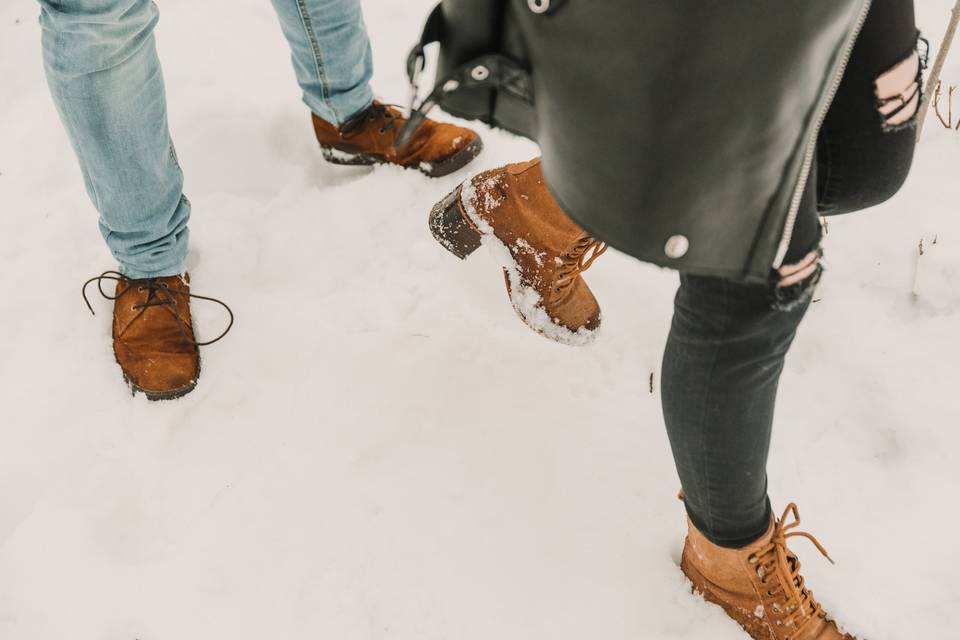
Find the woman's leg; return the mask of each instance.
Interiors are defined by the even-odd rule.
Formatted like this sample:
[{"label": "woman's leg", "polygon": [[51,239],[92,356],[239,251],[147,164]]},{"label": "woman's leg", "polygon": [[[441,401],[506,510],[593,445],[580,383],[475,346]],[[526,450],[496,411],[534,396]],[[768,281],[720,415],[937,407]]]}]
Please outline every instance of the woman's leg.
[{"label": "woman's leg", "polygon": [[911,167],[915,144],[915,119],[921,96],[919,79],[927,52],[918,53],[913,0],[875,0],[852,54],[846,74],[822,128],[818,144],[817,196],[819,213],[826,216],[857,211],[876,205],[892,197],[904,183]]},{"label": "woman's leg", "polygon": [[[770,513],[766,489],[766,466],[778,381],[788,349],[809,304],[809,290],[792,305],[772,304],[778,298],[777,277],[773,273],[770,286],[741,284],[719,279],[683,276],[676,300],[674,321],[665,352],[663,370],[663,410],[690,520],[715,545],[738,548],[760,537],[769,525]],[[864,26],[819,140],[817,174],[808,187],[787,263],[800,263],[819,243],[817,213],[839,213],[868,207],[886,200],[900,188],[909,170],[915,141],[911,117],[918,101],[914,83],[919,67],[912,2],[904,0],[877,0]],[[893,115],[888,98],[899,85],[904,108]],[[807,285],[819,277],[819,271],[808,278]]]},{"label": "woman's leg", "polygon": [[156,7],[150,0],[40,0],[44,63],[51,93],[78,157],[88,192],[100,214],[100,229],[123,274],[131,279],[182,274],[187,250],[190,207],[182,191],[183,179],[168,132],[164,86],[152,32],[159,16]]},{"label": "woman's leg", "polygon": [[771,515],[767,494],[766,464],[778,384],[786,354],[810,302],[804,303],[787,312],[773,308],[766,285],[744,285],[717,278],[683,275],[675,303],[675,314],[664,357],[662,399],[665,418],[689,516],[698,529],[714,543],[726,547],[742,547],[768,531]]}]

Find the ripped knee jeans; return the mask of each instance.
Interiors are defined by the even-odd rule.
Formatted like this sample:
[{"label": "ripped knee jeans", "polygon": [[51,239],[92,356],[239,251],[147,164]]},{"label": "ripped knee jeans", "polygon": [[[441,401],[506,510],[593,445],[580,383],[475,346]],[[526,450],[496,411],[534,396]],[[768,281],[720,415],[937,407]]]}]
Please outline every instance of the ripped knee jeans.
[{"label": "ripped knee jeans", "polygon": [[809,181],[784,268],[771,274],[770,284],[745,284],[721,279],[682,274],[662,369],[662,398],[664,415],[673,454],[685,496],[687,512],[695,526],[716,544],[736,548],[748,544],[766,532],[771,519],[766,469],[778,384],[786,356],[821,275],[820,253],[821,217],[861,210],[888,200],[904,183],[912,162],[915,140],[915,118],[921,95],[920,76],[925,59],[925,48],[919,47],[912,0],[875,1],[852,54],[848,68],[820,133],[814,174]]},{"label": "ripped knee jeans", "polygon": [[821,227],[820,218],[863,210],[887,201],[903,186],[912,165],[918,110],[923,97],[922,72],[927,66],[928,46],[914,26],[912,1],[887,0],[875,3],[852,54],[846,73],[819,133],[814,170],[805,192],[794,238],[783,268],[772,276],[772,300],[779,308],[788,309],[809,299],[822,275]]}]

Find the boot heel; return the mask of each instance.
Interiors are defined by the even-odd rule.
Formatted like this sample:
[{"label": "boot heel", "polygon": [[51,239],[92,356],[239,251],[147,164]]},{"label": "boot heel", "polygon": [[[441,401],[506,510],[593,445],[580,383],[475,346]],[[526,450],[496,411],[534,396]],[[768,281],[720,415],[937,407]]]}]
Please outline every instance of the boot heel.
[{"label": "boot heel", "polygon": [[435,239],[447,250],[462,260],[466,258],[480,247],[482,237],[463,216],[458,205],[461,190],[458,188],[433,207],[429,220],[430,229]]}]

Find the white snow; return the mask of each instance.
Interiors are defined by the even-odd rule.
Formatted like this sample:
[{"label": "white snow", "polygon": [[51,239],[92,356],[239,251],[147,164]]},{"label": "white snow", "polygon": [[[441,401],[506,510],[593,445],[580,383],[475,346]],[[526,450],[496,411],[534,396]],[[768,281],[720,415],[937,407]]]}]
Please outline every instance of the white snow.
[{"label": "white snow", "polygon": [[545,252],[537,251],[529,242],[522,238],[518,238],[514,244],[516,249],[532,256],[538,266],[542,266],[545,255]]},{"label": "white snow", "polygon": [[[94,319],[78,296],[82,280],[114,266],[102,242],[74,158],[43,84],[35,1],[9,0],[0,4],[0,594],[0,637],[4,640],[263,640],[477,640],[596,639],[743,640],[745,635],[716,608],[691,595],[677,566],[685,527],[657,395],[648,393],[669,324],[676,276],[609,251],[585,276],[604,308],[604,334],[587,349],[572,349],[543,340],[522,325],[506,301],[501,270],[482,254],[461,264],[435,243],[426,225],[429,209],[467,174],[436,180],[401,169],[331,166],[320,157],[270,2],[164,0],[159,33],[174,134],[194,209],[190,271],[195,292],[224,298],[237,312],[237,325],[224,341],[206,349],[199,388],[178,402],[156,404],[128,395],[110,351],[110,304],[98,299]],[[799,502],[805,529],[814,533],[838,562],[832,567],[803,539],[795,542],[809,584],[830,612],[869,640],[948,637],[960,624],[958,518],[952,501],[960,491],[958,387],[960,279],[960,134],[930,120],[909,184],[895,200],[875,210],[831,221],[827,252],[832,265],[785,370],[769,473],[774,503]],[[434,0],[365,1],[377,64],[376,89],[388,101],[406,96],[402,62]],[[528,159],[538,153],[531,142],[482,129],[487,148],[470,171]],[[922,0],[919,19],[936,48],[953,2]],[[212,337],[223,321],[215,306],[195,305],[199,334]],[[960,85],[959,49],[945,68],[945,84]],[[926,247],[913,296],[919,239]]]}]

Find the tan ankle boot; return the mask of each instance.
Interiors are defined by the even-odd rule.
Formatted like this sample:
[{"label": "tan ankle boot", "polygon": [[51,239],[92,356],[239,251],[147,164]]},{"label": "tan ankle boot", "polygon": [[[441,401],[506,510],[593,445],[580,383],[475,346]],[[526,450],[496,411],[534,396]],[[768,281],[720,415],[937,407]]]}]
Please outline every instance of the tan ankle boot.
[{"label": "tan ankle boot", "polygon": [[[200,372],[199,346],[204,346],[220,340],[232,328],[233,316],[228,306],[218,300],[190,294],[188,275],[131,280],[115,272],[108,272],[87,282],[83,289],[86,301],[86,286],[95,281],[103,297],[114,300],[113,337],[114,354],[126,381],[134,392],[142,392],[150,400],[163,400],[179,398],[195,388]],[[220,336],[207,342],[196,342],[190,310],[190,298],[199,298],[215,302],[223,306],[230,315],[230,324]],[[111,296],[102,290],[103,279],[116,281],[115,295]]]},{"label": "tan ankle boot", "polygon": [[489,241],[504,269],[507,290],[515,310],[528,326],[546,337],[565,344],[580,345],[591,341],[602,323],[599,305],[581,275],[606,249],[605,245],[589,236],[566,215],[546,188],[539,158],[479,174],[466,182],[434,207],[430,219],[430,227],[435,238],[454,255],[464,259],[479,247],[482,241]]},{"label": "tan ankle boot", "polygon": [[839,631],[807,588],[800,572],[800,561],[787,547],[787,539],[799,536],[807,538],[829,559],[827,553],[815,538],[808,533],[792,531],[801,523],[796,505],[790,504],[780,519],[771,522],[769,530],[761,539],[742,549],[727,549],[713,544],[700,533],[692,523],[688,522],[689,532],[683,552],[681,568],[693,584],[694,590],[702,594],[705,599],[722,607],[727,614],[741,625],[754,640],[856,640],[851,636]]},{"label": "tan ankle boot", "polygon": [[336,164],[352,165],[393,164],[409,168],[414,168],[431,177],[445,176],[467,165],[483,150],[482,141],[476,133],[468,129],[427,119],[423,121],[410,141],[401,147],[394,146],[397,137],[406,121],[398,109],[375,101],[372,106],[340,127],[327,122],[312,113],[312,120],[316,136],[326,160]]}]

